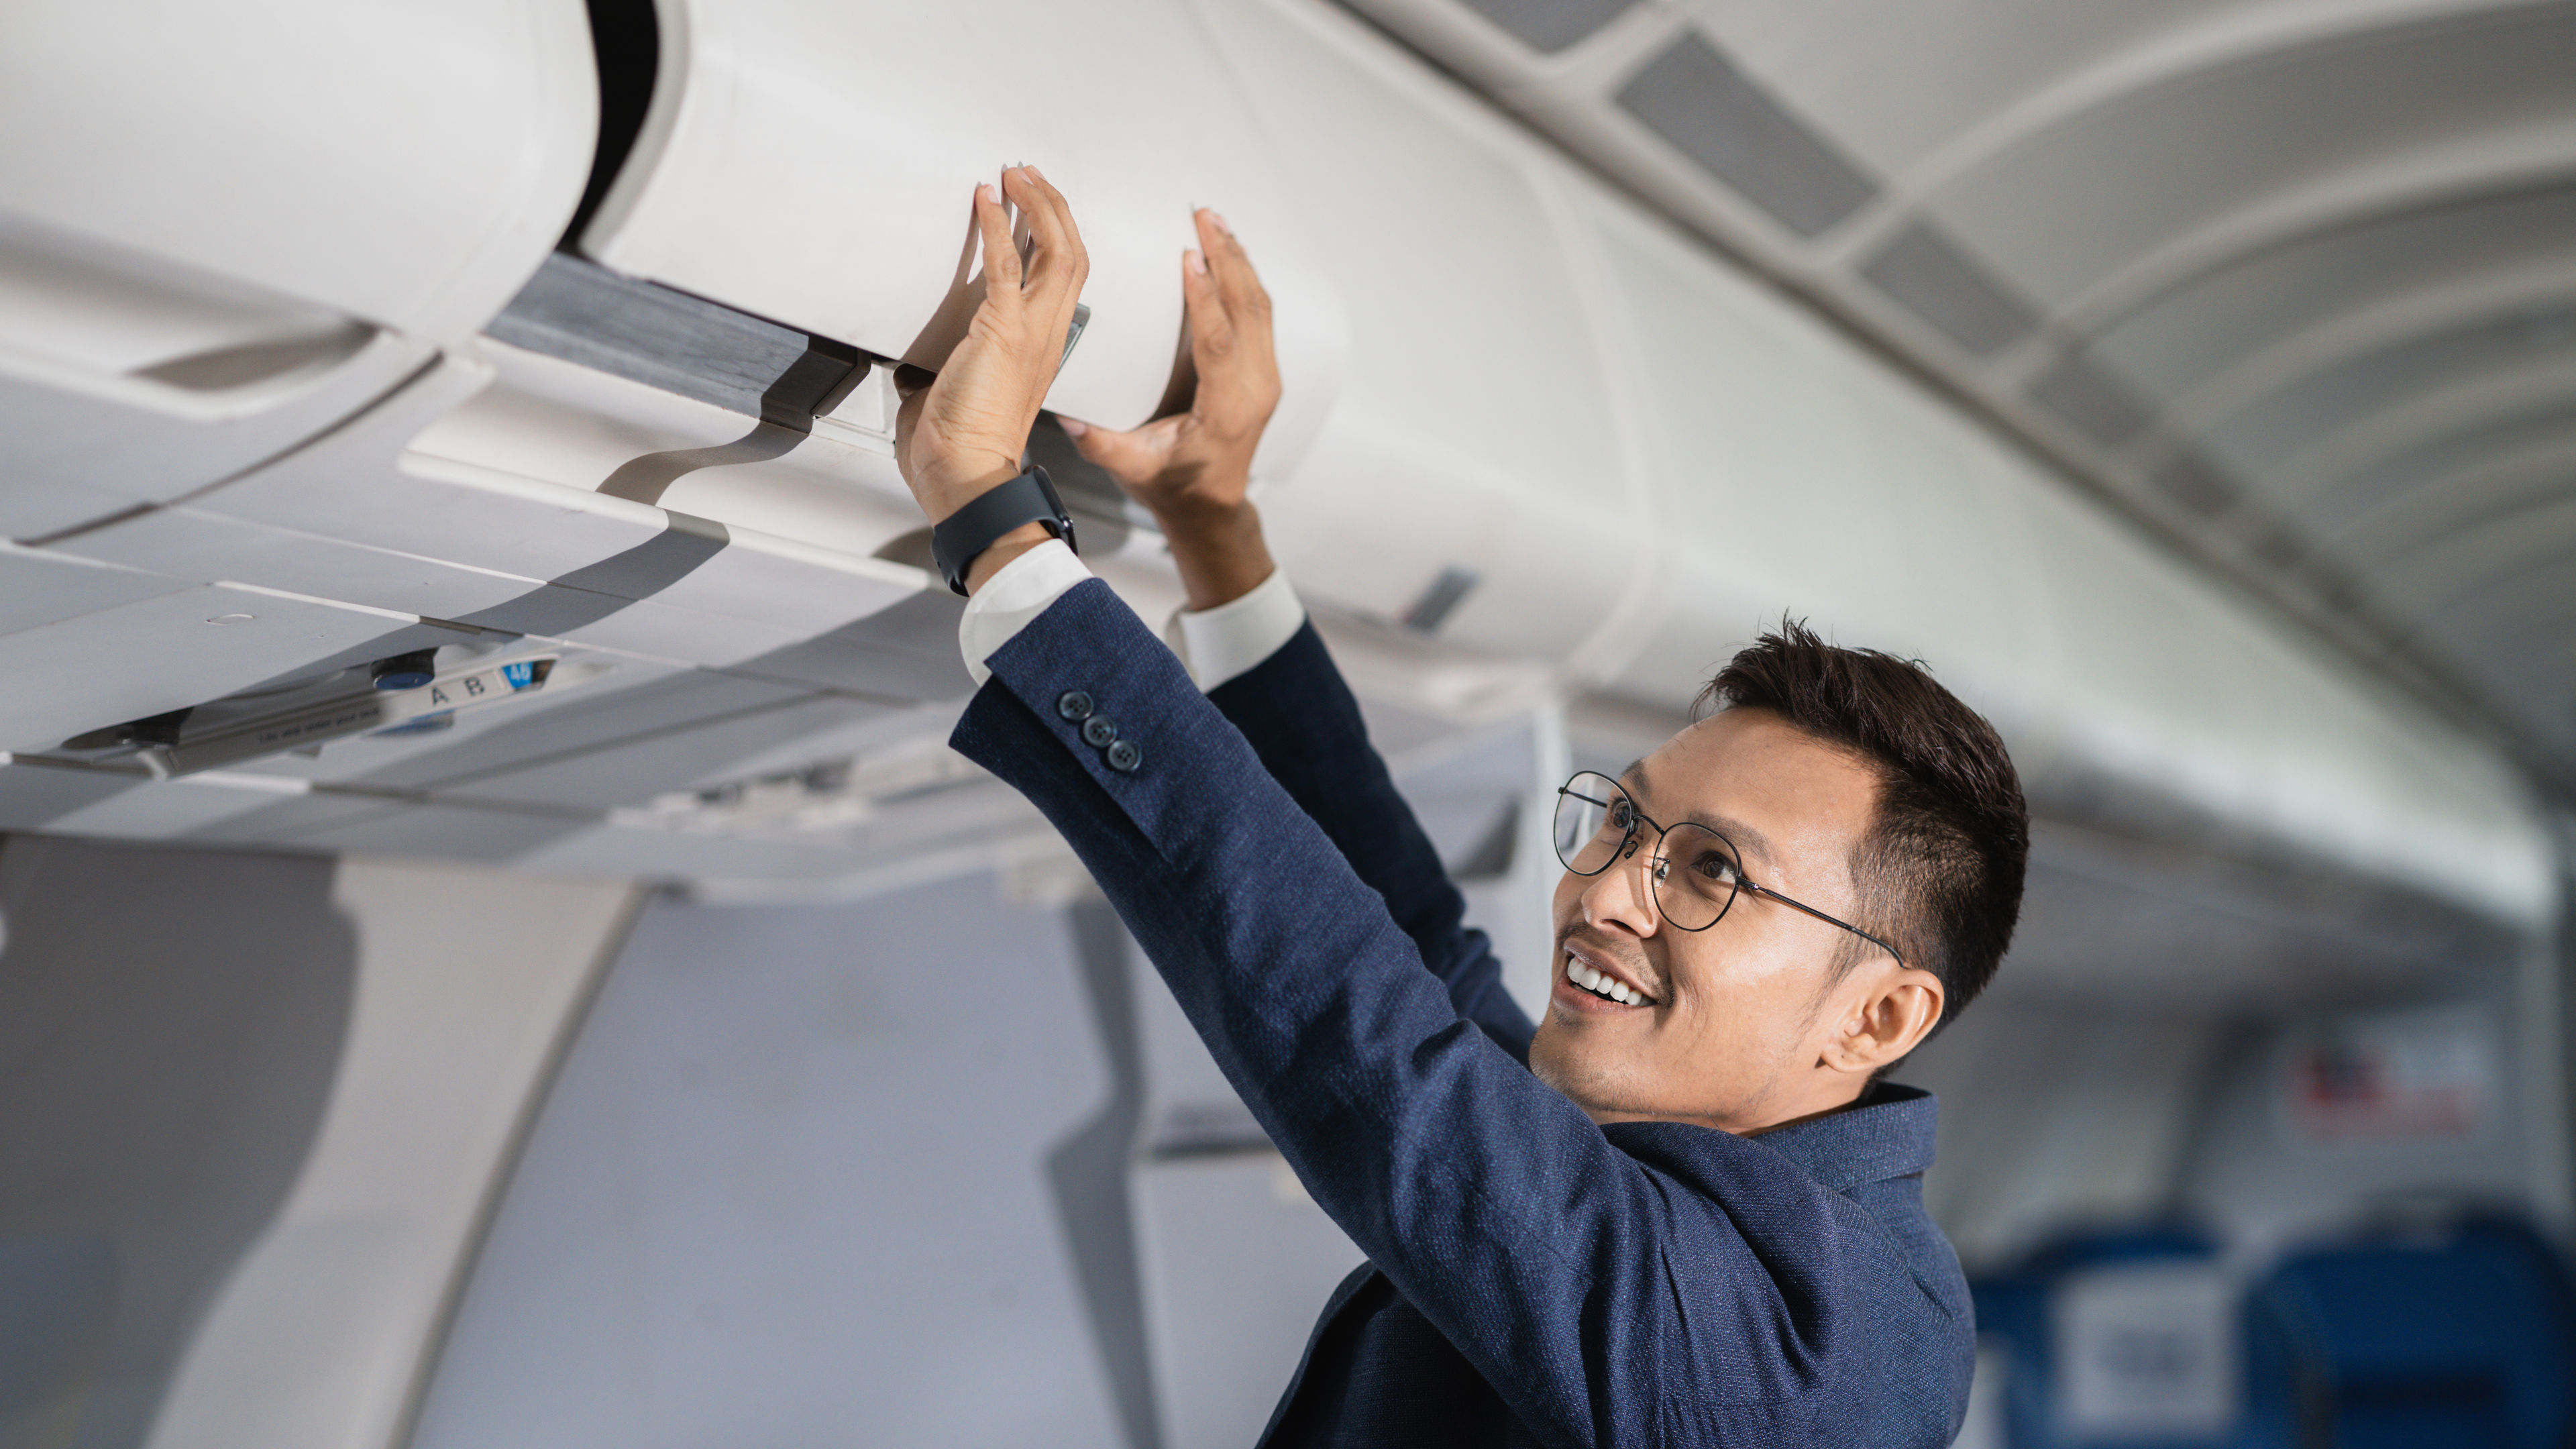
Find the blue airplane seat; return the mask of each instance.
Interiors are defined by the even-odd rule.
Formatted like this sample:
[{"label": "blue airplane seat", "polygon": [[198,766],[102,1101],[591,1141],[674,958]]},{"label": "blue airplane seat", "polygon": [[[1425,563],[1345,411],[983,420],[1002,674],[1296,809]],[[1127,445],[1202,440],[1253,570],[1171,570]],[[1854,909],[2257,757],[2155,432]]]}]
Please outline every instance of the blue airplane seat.
[{"label": "blue airplane seat", "polygon": [[2437,1228],[2384,1229],[2351,1242],[2304,1251],[2283,1261],[2248,1298],[2247,1321],[2250,1445],[2330,1445],[2337,1449],[2563,1449],[2576,1439],[2576,1285],[2559,1253],[2520,1218],[2491,1214],[2464,1217]]},{"label": "blue airplane seat", "polygon": [[2161,1225],[2068,1233],[2041,1246],[2004,1271],[1971,1280],[1982,1349],[2000,1350],[2004,1372],[2002,1420],[2009,1449],[2233,1449],[2237,1422],[2233,1400],[2237,1352],[2230,1333],[2235,1301],[2220,1275],[2215,1241],[2188,1225]]}]

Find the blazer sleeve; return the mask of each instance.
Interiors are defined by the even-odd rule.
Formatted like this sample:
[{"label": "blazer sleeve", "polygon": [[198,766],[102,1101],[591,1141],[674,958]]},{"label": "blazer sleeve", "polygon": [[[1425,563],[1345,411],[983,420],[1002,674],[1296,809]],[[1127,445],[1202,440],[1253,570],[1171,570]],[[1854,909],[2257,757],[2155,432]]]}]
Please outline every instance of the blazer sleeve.
[{"label": "blazer sleeve", "polygon": [[1359,706],[1310,620],[1264,662],[1208,692],[1208,698],[1242,734],[1273,778],[1323,831],[1418,949],[1426,966],[1447,985],[1453,1007],[1525,1063],[1534,1024],[1502,985],[1500,963],[1485,932],[1464,926],[1465,901],[1368,738]]},{"label": "blazer sleeve", "polygon": [[1222,1070],[1320,1205],[1547,1444],[1637,1444],[1668,1436],[1674,1405],[1758,1404],[1762,1422],[1785,1426],[1866,1365],[1868,1306],[1847,1289],[1848,1202],[1765,1163],[1769,1149],[1716,1133],[1717,1153],[1743,1180],[1683,1187],[1667,1172],[1623,1151],[1572,1102],[1537,1079],[1456,1009],[1388,908],[1142,623],[1098,580],[1073,588],[987,661],[993,673],[962,715],[951,744],[1027,795],[1074,848],[1164,978]]}]

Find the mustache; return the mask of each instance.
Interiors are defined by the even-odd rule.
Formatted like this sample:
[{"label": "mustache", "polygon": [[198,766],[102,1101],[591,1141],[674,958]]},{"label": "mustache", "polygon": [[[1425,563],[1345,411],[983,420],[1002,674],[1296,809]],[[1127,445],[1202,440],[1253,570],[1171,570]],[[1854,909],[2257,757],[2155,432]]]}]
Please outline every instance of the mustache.
[{"label": "mustache", "polygon": [[1660,1000],[1665,997],[1667,985],[1634,942],[1622,940],[1578,922],[1557,932],[1555,958],[1561,962],[1569,945],[1578,946],[1617,965],[1635,986]]}]

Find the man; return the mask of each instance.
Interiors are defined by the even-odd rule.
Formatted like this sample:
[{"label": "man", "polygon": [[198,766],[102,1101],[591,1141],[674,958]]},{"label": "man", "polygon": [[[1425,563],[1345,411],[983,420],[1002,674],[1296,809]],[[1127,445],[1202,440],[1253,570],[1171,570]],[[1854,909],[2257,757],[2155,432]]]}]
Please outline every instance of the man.
[{"label": "man", "polygon": [[1068,430],[1160,520],[1189,598],[1177,627],[1193,674],[1051,535],[1061,520],[1020,470],[1021,448],[1052,375],[1087,264],[1065,200],[1031,167],[1002,177],[1033,241],[1023,264],[999,194],[977,189],[989,289],[964,343],[902,410],[898,455],[948,569],[970,597],[960,636],[979,686],[952,743],[1028,795],[1072,843],[1302,1182],[1371,1260],[1335,1293],[1263,1441],[1280,1445],[1943,1445],[1960,1425],[1974,1353],[1970,1306],[1953,1253],[1921,1209],[1919,1176],[1932,1159],[1933,1100],[1874,1082],[1985,983],[2008,941],[2021,889],[2027,825],[2012,767],[1992,729],[1915,667],[1786,631],[1741,654],[1710,686],[1721,708],[1616,779],[1579,775],[1558,798],[1557,976],[1536,1028],[1498,987],[1498,967],[1365,737],[1355,704],[1269,557],[1245,491],[1253,449],[1278,395],[1266,296],[1224,221],[1205,211],[1182,273],[1199,383],[1192,412],[1128,433]]}]

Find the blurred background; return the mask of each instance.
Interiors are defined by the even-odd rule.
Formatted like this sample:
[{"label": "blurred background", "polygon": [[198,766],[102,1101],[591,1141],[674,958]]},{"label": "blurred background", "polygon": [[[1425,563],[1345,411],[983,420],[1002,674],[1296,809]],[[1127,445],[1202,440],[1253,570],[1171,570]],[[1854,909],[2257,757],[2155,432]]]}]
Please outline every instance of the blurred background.
[{"label": "blurred background", "polygon": [[[974,263],[962,198],[1004,161],[1035,160],[1072,196],[1095,258],[1087,320],[1030,446],[1070,497],[1089,562],[1152,621],[1180,601],[1160,539],[1064,442],[1055,415],[1126,427],[1187,399],[1174,269],[1195,203],[1226,211],[1277,295],[1287,398],[1256,471],[1276,549],[1363,698],[1374,736],[1533,1007],[1547,989],[1547,794],[1572,768],[1620,768],[1681,725],[1707,672],[1778,618],[1922,659],[2005,732],[2035,813],[2028,906],[1997,985],[1898,1073],[1943,1099],[1928,1199],[1977,1293],[1972,1446],[2564,1446],[2576,1432],[2568,901],[2576,819],[2576,5],[2485,0],[1924,0],[1137,0],[896,6],[804,0],[280,0],[260,6],[25,7],[0,36],[0,1040],[0,1449],[1049,1444],[1183,1449],[1254,1442],[1354,1249],[1287,1172],[1075,861],[1024,803],[943,746],[970,686],[891,451],[892,363],[942,358]],[[1026,83],[989,84],[999,53],[1045,58]]]}]

